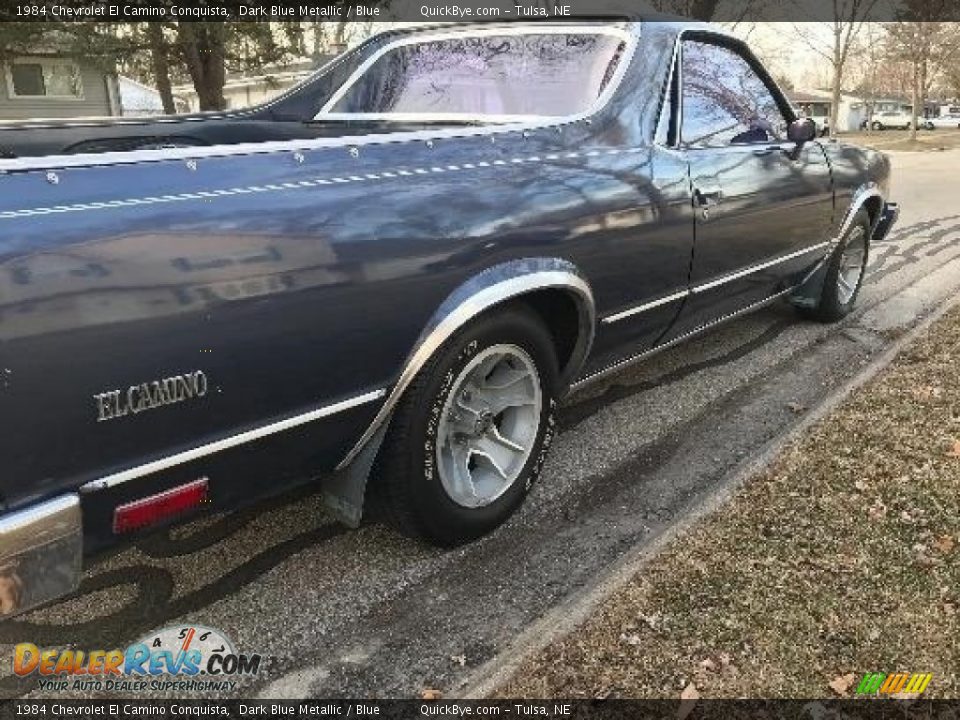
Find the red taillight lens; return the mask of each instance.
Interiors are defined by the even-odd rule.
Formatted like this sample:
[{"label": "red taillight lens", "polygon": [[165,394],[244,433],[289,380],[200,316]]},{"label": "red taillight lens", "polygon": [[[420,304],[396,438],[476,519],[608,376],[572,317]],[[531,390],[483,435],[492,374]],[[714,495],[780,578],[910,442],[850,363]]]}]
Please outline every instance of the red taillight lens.
[{"label": "red taillight lens", "polygon": [[113,532],[117,534],[131,531],[152,525],[196,507],[207,500],[208,490],[208,478],[202,478],[183,485],[178,486],[157,494],[118,506],[114,511]]}]

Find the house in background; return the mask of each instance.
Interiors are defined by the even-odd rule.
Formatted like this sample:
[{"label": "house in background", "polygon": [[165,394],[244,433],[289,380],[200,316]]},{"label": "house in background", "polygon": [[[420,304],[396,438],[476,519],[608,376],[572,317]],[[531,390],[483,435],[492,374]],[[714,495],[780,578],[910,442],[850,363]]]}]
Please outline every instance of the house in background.
[{"label": "house in background", "polygon": [[[226,109],[235,109],[253,106],[265,102],[309,77],[318,69],[331,60],[336,55],[326,55],[313,59],[301,59],[280,67],[266,68],[258,75],[228,78],[223,89],[223,94],[226,101]],[[186,111],[194,112],[199,111],[199,99],[191,83],[173,87],[174,96],[181,98],[187,103]]]},{"label": "house in background", "polygon": [[[795,90],[786,93],[790,101],[802,116],[812,118],[820,128],[828,127],[833,102],[831,93],[826,91],[805,91]],[[838,127],[834,129],[844,133],[858,130],[868,114],[868,106],[861,98],[846,94],[841,94],[838,112]]]},{"label": "house in background", "polygon": [[0,120],[13,120],[105,116],[120,115],[120,102],[117,75],[81,58],[68,56],[54,52],[39,52],[15,57],[1,65],[2,87],[0,91]]},{"label": "house in background", "polygon": [[[139,82],[131,78],[120,75],[118,79],[121,113],[125,117],[149,116],[164,114],[163,103],[159,92],[154,88]],[[174,94],[175,108],[177,112],[189,112],[189,105],[187,100]]]}]

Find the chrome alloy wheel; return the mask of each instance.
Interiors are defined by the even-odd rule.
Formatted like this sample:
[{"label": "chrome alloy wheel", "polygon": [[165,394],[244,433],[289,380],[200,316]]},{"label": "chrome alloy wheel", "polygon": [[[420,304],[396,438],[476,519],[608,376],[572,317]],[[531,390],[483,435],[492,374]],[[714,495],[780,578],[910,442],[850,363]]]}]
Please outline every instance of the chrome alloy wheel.
[{"label": "chrome alloy wheel", "polygon": [[478,353],[456,377],[443,408],[438,427],[436,448],[439,476],[444,490],[456,504],[470,508],[483,507],[495,501],[516,482],[527,462],[537,438],[543,402],[539,375],[531,357],[520,347],[510,344],[497,344]]},{"label": "chrome alloy wheel", "polygon": [[864,268],[866,257],[866,231],[862,225],[857,225],[851,231],[841,256],[839,269],[837,275],[838,299],[844,306],[850,302],[859,284]]}]

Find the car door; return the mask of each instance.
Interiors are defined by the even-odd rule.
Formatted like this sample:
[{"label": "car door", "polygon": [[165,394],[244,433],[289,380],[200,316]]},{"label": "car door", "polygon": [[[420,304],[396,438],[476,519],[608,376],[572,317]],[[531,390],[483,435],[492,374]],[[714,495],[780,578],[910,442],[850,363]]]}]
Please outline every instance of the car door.
[{"label": "car door", "polygon": [[825,154],[817,141],[800,144],[787,141],[786,127],[795,116],[788,103],[744,45],[726,38],[698,34],[684,37],[681,48],[680,108],[678,141],[689,165],[695,236],[689,298],[666,341],[761,302],[799,282],[805,272],[823,257],[833,213],[831,178]]}]

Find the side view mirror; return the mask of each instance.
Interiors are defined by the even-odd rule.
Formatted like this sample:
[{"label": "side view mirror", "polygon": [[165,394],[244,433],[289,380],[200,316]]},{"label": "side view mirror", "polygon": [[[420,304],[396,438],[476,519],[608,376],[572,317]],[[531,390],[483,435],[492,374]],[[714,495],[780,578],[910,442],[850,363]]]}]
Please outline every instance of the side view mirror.
[{"label": "side view mirror", "polygon": [[801,144],[814,140],[817,135],[817,129],[815,121],[809,118],[798,118],[789,124],[787,130],[787,135],[789,140],[794,143]]}]

